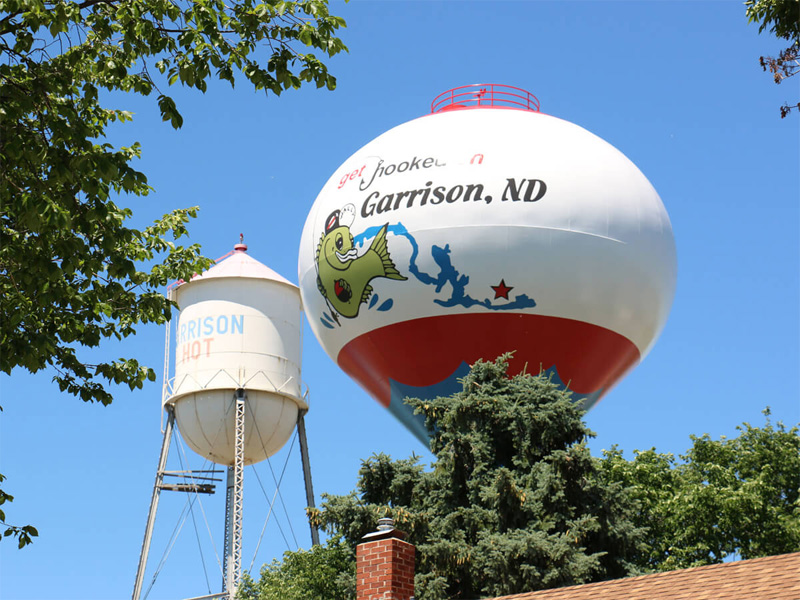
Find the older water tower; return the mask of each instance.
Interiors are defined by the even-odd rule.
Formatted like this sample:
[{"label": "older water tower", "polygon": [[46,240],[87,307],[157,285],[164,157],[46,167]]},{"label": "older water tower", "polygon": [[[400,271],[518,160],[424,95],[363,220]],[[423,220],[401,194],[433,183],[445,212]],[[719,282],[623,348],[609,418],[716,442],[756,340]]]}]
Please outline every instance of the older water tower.
[{"label": "older water tower", "polygon": [[297,424],[299,429],[307,492],[313,505],[303,419],[308,406],[301,391],[302,307],[299,288],[246,253],[248,247],[239,241],[232,252],[221,259],[210,269],[186,282],[178,282],[170,291],[170,298],[177,302],[180,312],[176,331],[174,377],[166,379],[162,402],[168,418],[133,599],[139,599],[160,489],[208,493],[210,487],[201,483],[167,484],[163,482],[169,443],[174,422],[193,451],[214,463],[228,466],[226,508],[223,593],[218,597],[233,598],[241,571],[242,484],[244,466],[264,460],[279,450],[288,440]]},{"label": "older water tower", "polygon": [[335,362],[424,442],[428,433],[403,402],[403,398],[447,395],[460,389],[457,381],[477,359],[493,359],[502,352],[515,351],[511,370],[547,370],[591,406],[650,351],[667,319],[676,284],[676,253],[670,220],[657,192],[637,167],[613,146],[579,126],[540,112],[538,100],[524,89],[488,84],[455,88],[435,98],[430,114],[391,129],[356,152],[332,175],[319,194],[307,218],[300,246],[298,274],[306,314],[317,339]]},{"label": "older water tower", "polygon": [[181,434],[194,451],[218,464],[230,465],[234,464],[234,395],[240,389],[247,393],[248,420],[244,434],[244,465],[258,462],[273,454],[285,444],[294,429],[299,410],[308,408],[301,394],[302,308],[298,287],[248,255],[244,244],[237,244],[233,254],[204,273],[173,289],[173,297],[180,309],[175,346],[175,371],[170,394],[164,398],[165,405],[172,406]]}]

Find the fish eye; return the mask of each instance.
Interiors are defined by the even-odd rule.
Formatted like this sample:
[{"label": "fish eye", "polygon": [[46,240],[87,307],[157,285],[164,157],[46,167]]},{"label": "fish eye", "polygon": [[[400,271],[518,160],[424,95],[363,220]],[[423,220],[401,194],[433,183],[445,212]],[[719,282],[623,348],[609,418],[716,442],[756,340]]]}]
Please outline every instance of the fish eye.
[{"label": "fish eye", "polygon": [[341,233],[336,234],[335,243],[337,250],[341,250],[343,246],[343,238]]}]

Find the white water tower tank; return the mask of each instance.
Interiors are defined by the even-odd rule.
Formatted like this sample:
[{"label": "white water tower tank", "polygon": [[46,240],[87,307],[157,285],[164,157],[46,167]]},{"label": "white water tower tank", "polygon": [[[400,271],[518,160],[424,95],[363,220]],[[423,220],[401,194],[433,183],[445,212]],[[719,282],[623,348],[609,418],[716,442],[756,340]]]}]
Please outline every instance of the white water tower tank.
[{"label": "white water tower tank", "polygon": [[232,254],[207,271],[178,286],[171,292],[180,309],[176,338],[176,356],[175,375],[165,403],[173,406],[178,427],[184,439],[195,452],[218,464],[229,465],[234,463],[235,395],[238,389],[244,389],[246,394],[244,462],[250,464],[263,460],[278,451],[288,440],[297,422],[299,410],[308,408],[301,392],[302,306],[298,287],[246,253],[247,245],[236,244]]},{"label": "white water tower tank", "polygon": [[404,401],[406,397],[429,399],[458,392],[471,364],[513,351],[508,374],[544,371],[573,392],[587,410],[647,355],[666,323],[675,292],[677,268],[674,237],[666,208],[646,176],[617,149],[580,126],[540,112],[538,98],[517,87],[482,83],[448,90],[433,101],[430,114],[390,129],[357,151],[332,174],[311,208],[302,237],[297,273],[309,324],[329,357],[426,444],[429,434],[423,420]]}]

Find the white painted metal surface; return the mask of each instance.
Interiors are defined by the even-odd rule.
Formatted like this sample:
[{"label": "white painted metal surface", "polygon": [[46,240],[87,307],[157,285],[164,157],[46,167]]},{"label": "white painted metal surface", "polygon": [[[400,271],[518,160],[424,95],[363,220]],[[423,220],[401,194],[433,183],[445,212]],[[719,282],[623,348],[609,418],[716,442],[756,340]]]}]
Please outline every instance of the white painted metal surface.
[{"label": "white painted metal surface", "polygon": [[630,160],[608,143],[575,124],[531,110],[458,106],[399,125],[378,137],[347,159],[322,188],[307,218],[300,245],[298,273],[304,306],[312,329],[327,353],[385,406],[406,394],[433,387],[453,376],[458,366],[508,350],[517,350],[518,367],[556,369],[563,382],[580,382],[591,404],[649,352],[667,320],[676,285],[676,251],[669,217],[653,186]]},{"label": "white painted metal surface", "polygon": [[246,254],[244,245],[239,245],[236,252],[201,275],[177,287],[173,293],[181,310],[175,337],[175,374],[166,401],[174,406],[177,423],[183,437],[195,452],[219,464],[232,465],[234,460],[235,390],[241,388],[247,391],[244,462],[248,464],[260,461],[274,453],[287,441],[296,424],[299,408],[307,408],[301,393],[301,302],[298,288],[270,269]]}]

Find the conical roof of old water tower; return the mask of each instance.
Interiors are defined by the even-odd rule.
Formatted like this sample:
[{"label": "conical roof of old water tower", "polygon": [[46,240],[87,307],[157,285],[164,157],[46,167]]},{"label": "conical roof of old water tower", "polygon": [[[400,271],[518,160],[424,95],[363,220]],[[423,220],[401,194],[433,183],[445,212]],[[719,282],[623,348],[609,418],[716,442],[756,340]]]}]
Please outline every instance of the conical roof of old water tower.
[{"label": "conical roof of old water tower", "polygon": [[178,286],[173,293],[180,310],[177,332],[175,373],[167,403],[174,406],[178,426],[183,436],[195,452],[219,464],[231,464],[233,457],[234,426],[231,406],[236,390],[244,389],[248,398],[245,437],[245,463],[257,462],[275,453],[289,438],[296,422],[299,410],[307,408],[301,392],[302,306],[298,287],[272,269],[247,254],[247,246],[240,241],[232,252],[207,271]]},{"label": "conical roof of old water tower", "polygon": [[297,286],[269,267],[247,254],[248,246],[240,241],[234,248],[232,252],[218,260],[215,265],[203,273],[194,276],[191,281],[193,283],[197,281],[217,278],[238,277],[245,278],[264,279],[285,284],[297,289]]}]

